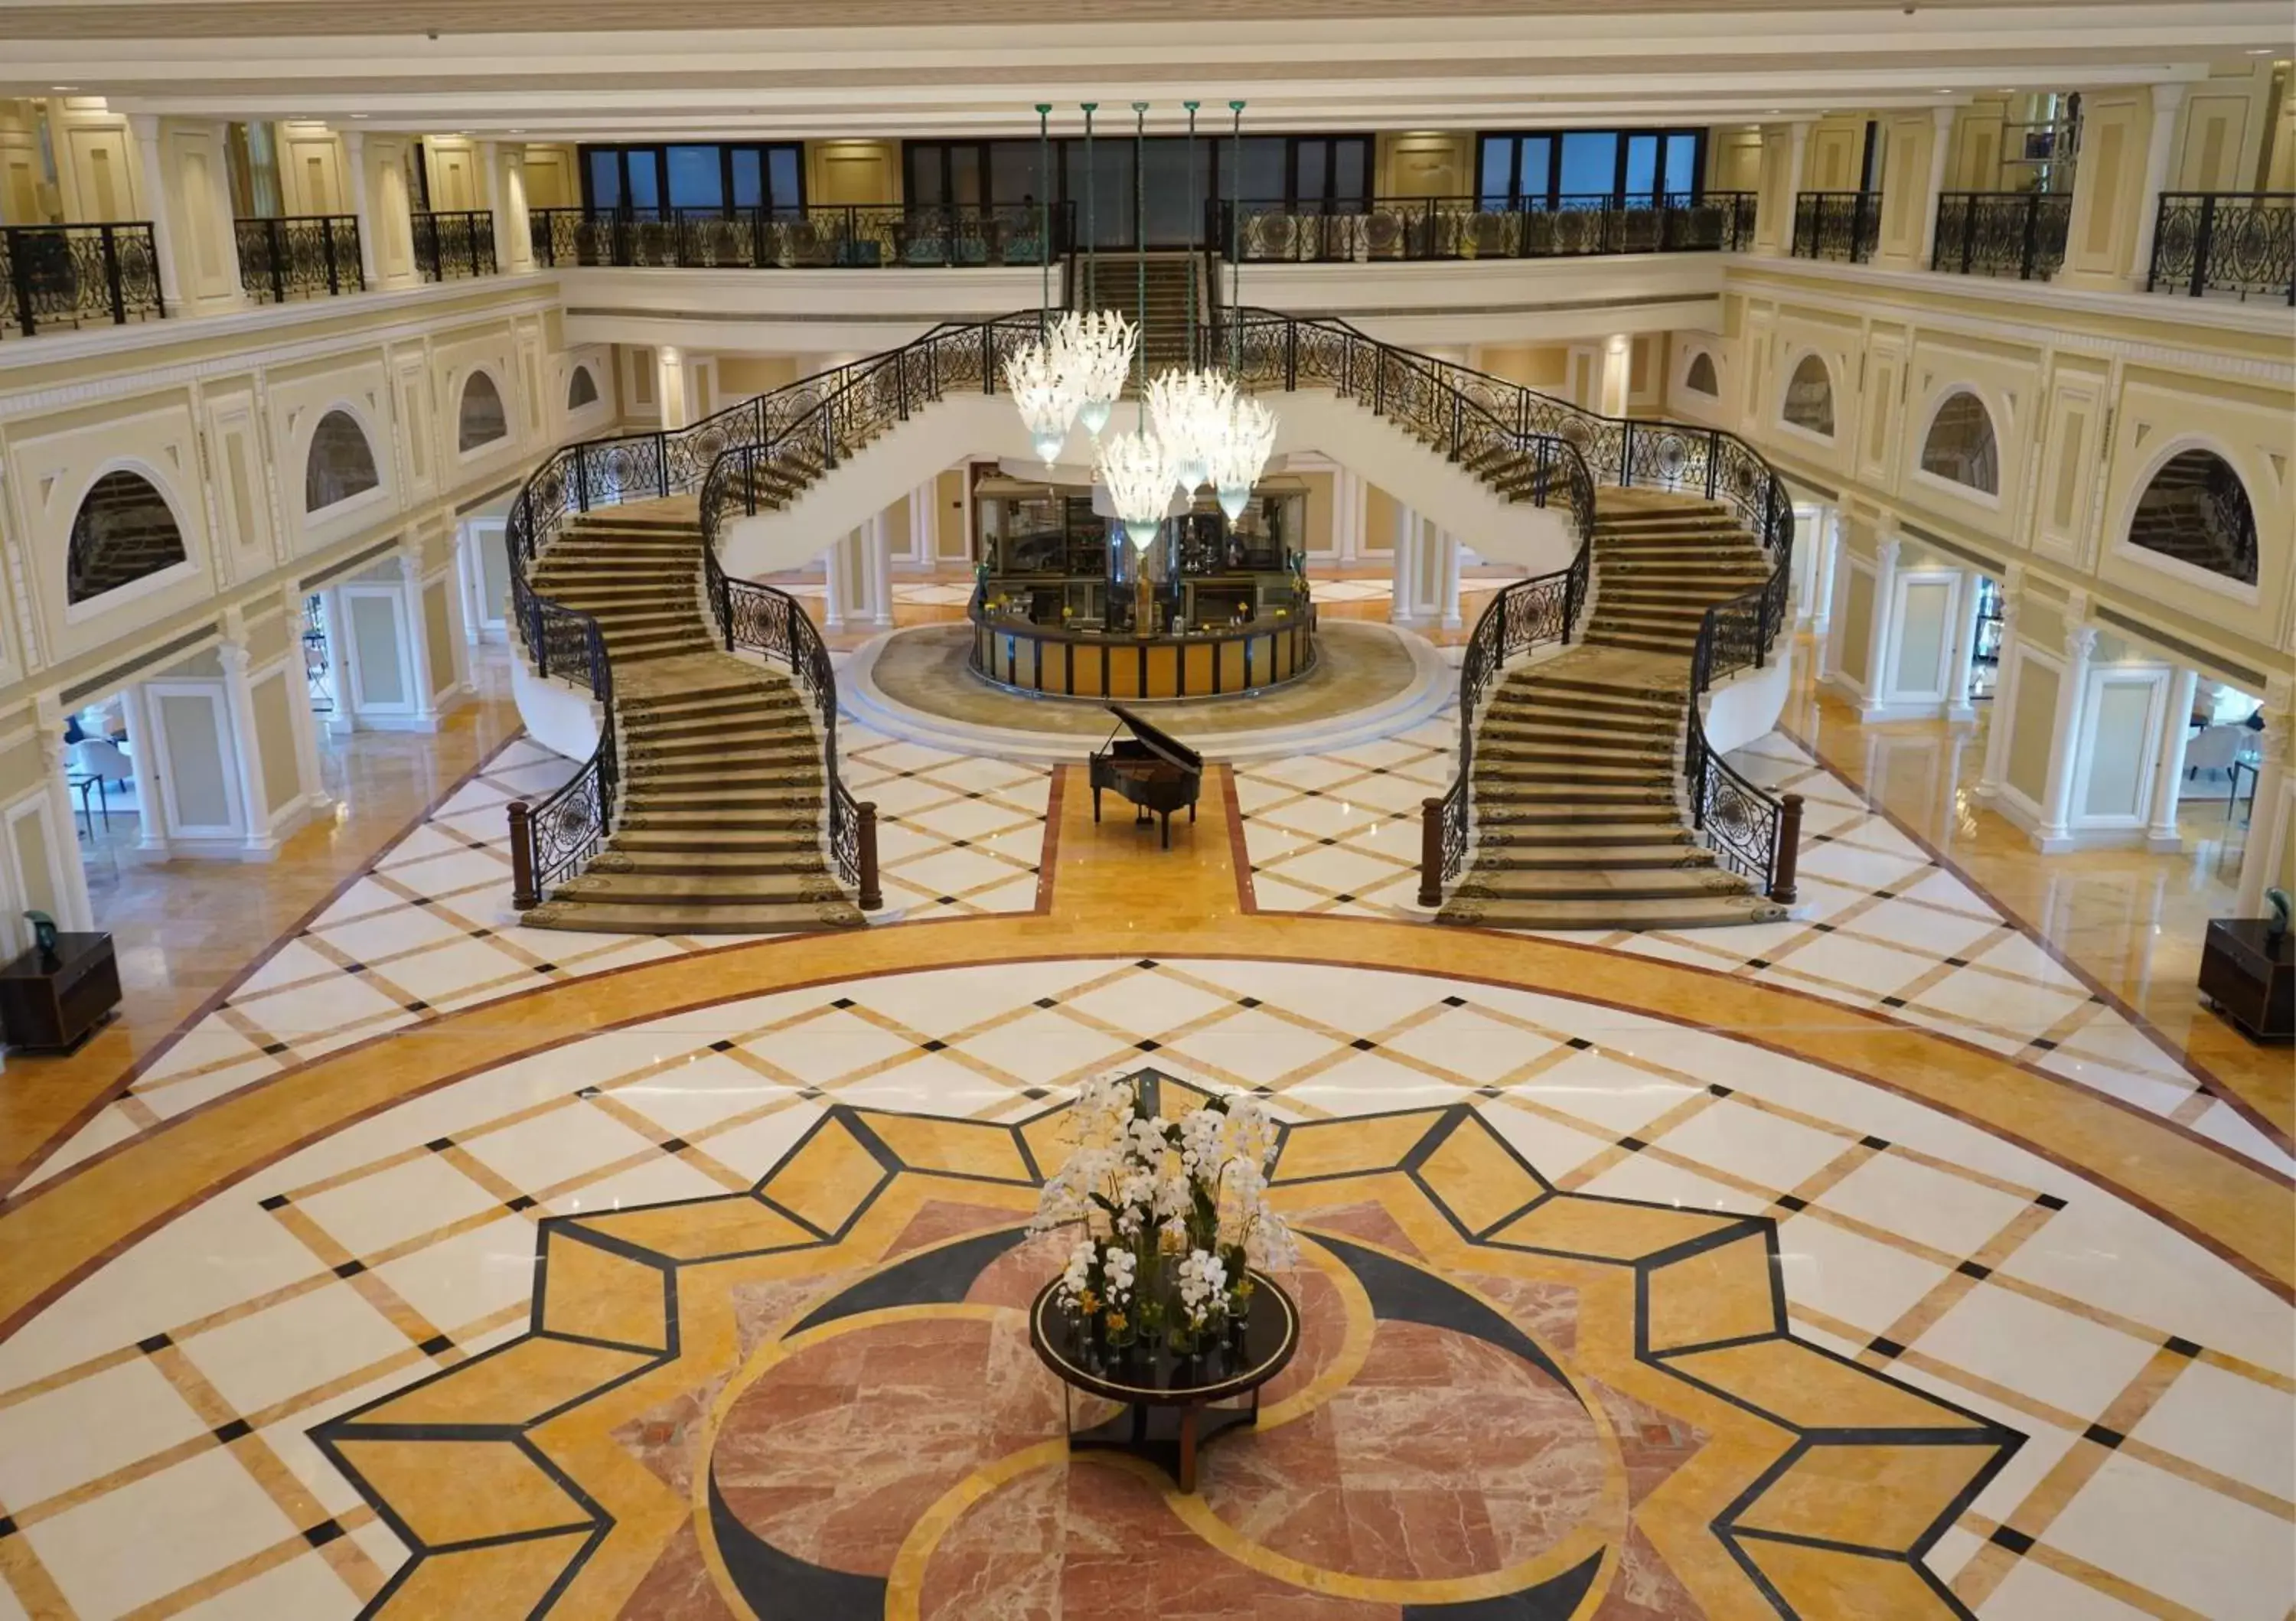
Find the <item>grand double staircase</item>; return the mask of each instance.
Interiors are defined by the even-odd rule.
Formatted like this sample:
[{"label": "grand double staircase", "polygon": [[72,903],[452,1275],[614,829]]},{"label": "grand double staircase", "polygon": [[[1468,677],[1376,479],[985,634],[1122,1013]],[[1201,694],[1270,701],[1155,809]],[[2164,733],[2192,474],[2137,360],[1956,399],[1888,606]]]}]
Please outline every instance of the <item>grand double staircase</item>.
[{"label": "grand double staircase", "polygon": [[[1782,481],[1749,447],[1719,430],[1603,417],[1450,364],[1376,342],[1341,323],[1231,310],[1203,338],[1206,353],[1230,355],[1249,389],[1328,389],[1408,433],[1509,503],[1566,508],[1583,545],[1570,568],[1506,586],[1479,621],[1462,662],[1460,775],[1427,809],[1420,901],[1443,922],[1549,929],[1688,927],[1775,918],[1792,900],[1796,800],[1776,800],[1733,772],[1706,739],[1699,699],[1717,679],[1766,661],[1781,629],[1792,520]],[[596,754],[558,795],[511,811],[516,903],[532,923],[558,929],[687,934],[851,928],[878,903],[873,807],[855,801],[838,777],[835,683],[825,648],[800,603],[773,588],[726,577],[716,561],[720,529],[736,516],[792,508],[856,453],[953,391],[996,393],[1004,359],[1038,331],[1035,315],[937,329],[907,347],[755,398],[682,430],[587,442],[561,451],[527,482],[509,522],[515,619],[536,675],[586,683],[604,717]]]}]

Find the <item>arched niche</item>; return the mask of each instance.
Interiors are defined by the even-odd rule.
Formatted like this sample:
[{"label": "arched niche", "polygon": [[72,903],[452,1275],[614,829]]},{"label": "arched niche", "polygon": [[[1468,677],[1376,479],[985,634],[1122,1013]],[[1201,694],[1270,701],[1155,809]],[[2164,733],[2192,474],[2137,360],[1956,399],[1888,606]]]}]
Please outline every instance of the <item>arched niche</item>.
[{"label": "arched niche", "polygon": [[1923,438],[1919,464],[1923,472],[1992,496],[1999,494],[1999,460],[1997,441],[1990,413],[1974,392],[1961,389],[1946,396],[1936,409]]},{"label": "arched niche", "polygon": [[2212,451],[2194,446],[2172,454],[2150,478],[2131,514],[2128,536],[2130,544],[2246,585],[2256,585],[2259,577],[2257,524],[2244,484],[2230,463]]},{"label": "arched niche", "polygon": [[372,446],[362,426],[347,410],[334,409],[324,413],[313,433],[306,465],[305,494],[307,512],[316,512],[377,487],[381,480]]},{"label": "arched niche", "polygon": [[485,371],[473,371],[463,386],[457,414],[457,450],[464,454],[508,437],[509,427],[504,402],[494,379]]},{"label": "arched niche", "polygon": [[173,511],[156,486],[138,473],[120,469],[100,476],[84,496],[71,525],[68,547],[67,602],[70,606],[91,601],[187,561],[186,546]]},{"label": "arched niche", "polygon": [[1821,356],[1812,353],[1804,355],[1791,376],[1782,405],[1781,417],[1785,422],[1822,438],[1832,438],[1835,432],[1834,393],[1831,373]]}]

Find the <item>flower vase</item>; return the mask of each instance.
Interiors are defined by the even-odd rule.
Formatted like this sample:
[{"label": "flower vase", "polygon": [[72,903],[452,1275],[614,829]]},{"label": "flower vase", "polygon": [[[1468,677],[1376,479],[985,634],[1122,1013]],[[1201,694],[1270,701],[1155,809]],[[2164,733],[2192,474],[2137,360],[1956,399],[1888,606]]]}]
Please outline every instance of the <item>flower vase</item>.
[{"label": "flower vase", "polygon": [[1167,1330],[1166,1347],[1177,1361],[1192,1361],[1199,1352],[1204,1338],[1201,1327],[1189,1322],[1184,1316],[1175,1314]]}]

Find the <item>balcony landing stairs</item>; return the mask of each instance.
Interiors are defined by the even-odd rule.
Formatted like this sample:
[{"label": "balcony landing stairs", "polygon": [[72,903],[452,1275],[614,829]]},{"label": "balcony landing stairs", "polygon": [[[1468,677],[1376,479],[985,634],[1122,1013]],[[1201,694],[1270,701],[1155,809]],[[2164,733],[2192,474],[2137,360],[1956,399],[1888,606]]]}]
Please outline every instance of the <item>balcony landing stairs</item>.
[{"label": "balcony landing stairs", "polygon": [[1676,495],[1599,487],[1593,560],[1594,606],[1581,642],[1555,656],[1508,672],[1476,724],[1471,786],[1473,834],[1465,870],[1437,917],[1441,922],[1498,928],[1584,930],[1678,929],[1776,921],[1787,910],[1719,863],[1692,826],[1685,804],[1683,763],[1692,655],[1705,610],[1759,585],[1770,573],[1766,554],[1720,504]]},{"label": "balcony landing stairs", "polygon": [[719,651],[701,593],[702,533],[691,496],[601,509],[578,518],[537,561],[531,578],[538,594],[596,618],[611,659],[622,790],[619,815],[602,852],[522,919],[530,927],[604,933],[758,934],[862,927],[865,919],[830,872],[823,847],[822,745],[806,700],[783,671]]}]

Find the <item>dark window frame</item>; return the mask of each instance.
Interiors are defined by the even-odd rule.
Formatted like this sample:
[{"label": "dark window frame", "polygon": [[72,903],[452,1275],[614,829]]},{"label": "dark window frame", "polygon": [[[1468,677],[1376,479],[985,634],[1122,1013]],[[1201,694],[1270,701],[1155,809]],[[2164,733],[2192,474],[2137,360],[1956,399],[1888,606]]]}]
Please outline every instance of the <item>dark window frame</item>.
[{"label": "dark window frame", "polygon": [[[1700,127],[1586,127],[1480,132],[1476,144],[1472,193],[1479,201],[1501,195],[1483,184],[1492,143],[1509,143],[1508,182],[1500,204],[1510,211],[1549,209],[1558,207],[1562,198],[1590,195],[1561,191],[1563,141],[1573,135],[1611,135],[1617,137],[1610,199],[1611,207],[1654,206],[1666,197],[1678,195],[1665,189],[1669,151],[1674,140],[1687,140],[1692,151],[1690,202],[1696,203],[1705,195],[1709,131]],[[1626,186],[1631,145],[1636,137],[1657,137],[1658,143],[1651,186],[1630,196]],[[1522,186],[1522,153],[1524,142],[1542,139],[1550,142],[1546,184],[1540,192],[1527,194]]]},{"label": "dark window frame", "polygon": [[[804,149],[800,142],[660,142],[580,143],[577,149],[577,168],[585,212],[629,215],[644,212],[665,217],[673,212],[719,214],[730,217],[738,209],[760,206],[771,210],[801,209],[807,205]],[[722,201],[718,204],[677,204],[671,200],[668,153],[672,148],[717,150]],[[735,203],[734,153],[757,154],[761,203],[753,205]],[[630,172],[633,157],[649,163],[653,171],[655,204],[643,211],[631,202]],[[608,205],[598,202],[594,175],[594,158],[611,155],[618,180],[619,200]],[[785,200],[774,192],[774,156],[777,151],[791,154],[798,195]]]}]

